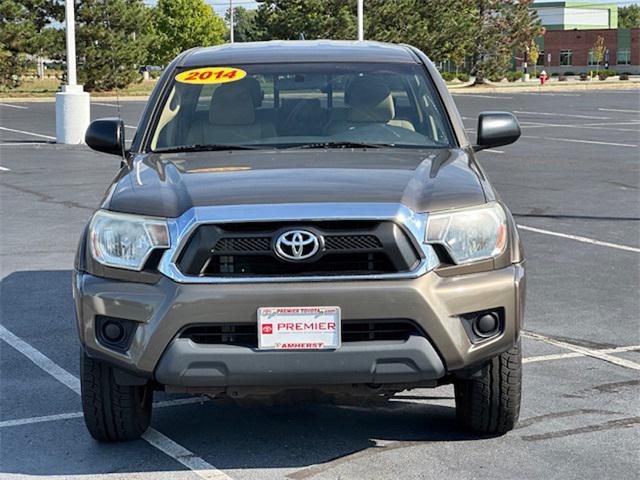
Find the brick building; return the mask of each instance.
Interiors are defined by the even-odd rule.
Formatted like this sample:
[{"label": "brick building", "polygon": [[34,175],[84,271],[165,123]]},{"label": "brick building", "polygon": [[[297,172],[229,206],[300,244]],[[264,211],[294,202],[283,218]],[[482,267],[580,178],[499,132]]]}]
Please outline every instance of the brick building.
[{"label": "brick building", "polygon": [[[596,69],[598,64],[592,50],[598,36],[602,36],[607,50],[604,62],[600,63],[600,68],[607,67],[618,72],[640,73],[640,29],[618,29],[618,8],[615,4],[586,0],[548,1],[539,0],[532,5],[545,28],[545,34],[535,40],[540,53],[537,63],[538,70],[544,68],[549,74],[571,72],[576,74]],[[521,67],[522,63],[519,59],[516,66]]]},{"label": "brick building", "polygon": [[569,71],[579,73],[595,69],[597,62],[592,50],[598,36],[603,37],[607,52],[600,68],[607,66],[611,69],[620,72],[640,73],[640,28],[629,29],[549,30],[537,41],[541,54],[537,62],[539,66],[543,66],[550,73],[554,72],[563,73]]}]

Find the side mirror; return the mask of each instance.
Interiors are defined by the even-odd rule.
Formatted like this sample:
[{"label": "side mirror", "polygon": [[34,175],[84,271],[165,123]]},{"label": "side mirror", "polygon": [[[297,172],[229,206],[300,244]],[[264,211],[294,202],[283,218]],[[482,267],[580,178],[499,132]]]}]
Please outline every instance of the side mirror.
[{"label": "side mirror", "polygon": [[474,151],[479,151],[484,149],[506,145],[513,143],[520,137],[521,133],[520,127],[517,119],[512,113],[506,112],[483,112],[479,114],[477,129],[477,144],[473,146]]},{"label": "side mirror", "polygon": [[88,146],[94,150],[106,153],[113,154],[120,156],[124,156],[125,146],[125,137],[124,132],[125,128],[122,120],[118,118],[103,118],[91,122],[85,134],[85,141]]}]

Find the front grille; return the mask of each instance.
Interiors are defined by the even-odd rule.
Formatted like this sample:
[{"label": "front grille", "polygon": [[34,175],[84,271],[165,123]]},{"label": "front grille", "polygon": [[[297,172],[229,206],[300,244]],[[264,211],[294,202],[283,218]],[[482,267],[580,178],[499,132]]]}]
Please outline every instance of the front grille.
[{"label": "front grille", "polygon": [[180,335],[181,338],[190,338],[194,343],[207,344],[218,344],[257,347],[257,324],[212,324],[210,325],[200,325],[187,327]]},{"label": "front grille", "polygon": [[[341,337],[342,343],[351,343],[373,341],[405,341],[411,336],[424,336],[422,331],[414,321],[406,319],[377,319],[375,320],[343,320],[341,327]],[[180,333],[179,338],[188,338],[196,343],[244,346],[253,348],[257,348],[258,343],[257,334],[257,324],[213,324],[189,326]]]},{"label": "front grille", "polygon": [[[182,274],[203,277],[243,277],[361,275],[385,274],[410,271],[418,264],[420,257],[406,233],[394,223],[389,221],[323,221],[294,224],[281,222],[208,225],[201,225],[194,232],[183,248],[178,258],[177,265]],[[274,251],[274,242],[279,235],[290,229],[303,229],[313,232],[320,240],[321,248],[314,257],[300,262],[282,260]]]},{"label": "front grille", "polygon": [[222,238],[218,240],[213,249],[214,252],[264,252],[270,250],[270,238],[266,237],[241,237],[239,238]]}]

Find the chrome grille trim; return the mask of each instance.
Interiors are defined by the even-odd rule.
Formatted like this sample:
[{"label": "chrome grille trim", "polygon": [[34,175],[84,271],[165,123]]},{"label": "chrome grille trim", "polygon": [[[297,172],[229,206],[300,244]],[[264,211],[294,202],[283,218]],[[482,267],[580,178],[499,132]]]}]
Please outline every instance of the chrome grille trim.
[{"label": "chrome grille trim", "polygon": [[[387,280],[417,278],[434,269],[439,263],[438,257],[431,246],[424,244],[427,214],[415,212],[402,204],[388,203],[305,203],[303,204],[270,204],[193,207],[179,217],[168,220],[171,248],[165,251],[158,268],[161,273],[179,283],[219,284],[238,283],[271,283],[370,280]],[[253,277],[230,278],[226,277],[202,277],[185,275],[176,267],[176,262],[189,237],[198,226],[208,224],[270,222],[281,221],[294,222],[334,220],[366,220],[393,221],[408,233],[421,257],[421,261],[415,269],[409,272],[365,275],[309,276]]]}]

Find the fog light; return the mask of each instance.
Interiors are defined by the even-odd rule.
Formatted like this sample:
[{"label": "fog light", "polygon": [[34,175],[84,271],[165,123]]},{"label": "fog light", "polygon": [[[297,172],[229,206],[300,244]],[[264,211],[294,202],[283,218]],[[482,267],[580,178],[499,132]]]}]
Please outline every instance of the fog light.
[{"label": "fog light", "polygon": [[113,321],[107,321],[103,326],[103,334],[105,338],[110,342],[117,343],[123,339],[124,333],[124,328],[120,324]]},{"label": "fog light", "polygon": [[496,315],[492,313],[488,313],[478,317],[473,323],[473,329],[475,334],[481,337],[488,337],[493,336],[497,332],[499,325],[499,321]]},{"label": "fog light", "polygon": [[505,312],[503,307],[498,307],[489,310],[485,310],[466,313],[460,316],[464,328],[470,340],[473,344],[485,341],[498,336],[504,331],[505,319]]},{"label": "fog light", "polygon": [[137,327],[137,322],[131,320],[97,315],[95,318],[95,330],[97,339],[99,343],[108,348],[120,352],[126,352],[129,348],[134,334]]}]

